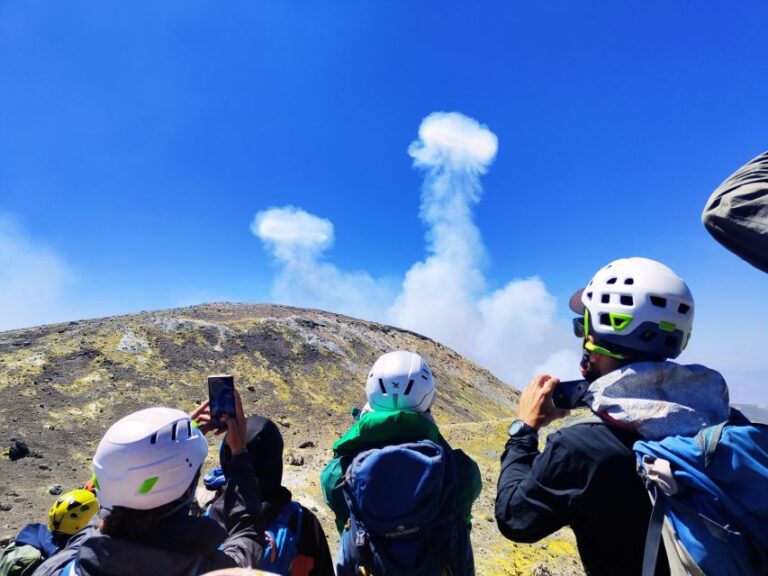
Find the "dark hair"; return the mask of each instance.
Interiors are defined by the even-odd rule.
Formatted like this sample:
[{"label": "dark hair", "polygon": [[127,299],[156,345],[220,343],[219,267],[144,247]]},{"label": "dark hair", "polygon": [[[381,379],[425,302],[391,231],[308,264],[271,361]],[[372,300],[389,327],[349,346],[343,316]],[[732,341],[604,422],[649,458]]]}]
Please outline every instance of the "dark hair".
[{"label": "dark hair", "polygon": [[119,506],[115,506],[110,513],[101,520],[100,529],[103,534],[114,537],[118,537],[133,540],[139,540],[149,532],[157,521],[178,502],[173,502],[160,507],[148,510],[138,510]]},{"label": "dark hair", "polygon": [[158,507],[146,510],[139,510],[115,505],[108,514],[102,518],[99,525],[101,533],[109,536],[140,541],[144,539],[151,533],[158,522],[174,513],[189,503],[190,499],[197,485],[200,473],[200,468],[187,490],[180,497],[173,501]]}]

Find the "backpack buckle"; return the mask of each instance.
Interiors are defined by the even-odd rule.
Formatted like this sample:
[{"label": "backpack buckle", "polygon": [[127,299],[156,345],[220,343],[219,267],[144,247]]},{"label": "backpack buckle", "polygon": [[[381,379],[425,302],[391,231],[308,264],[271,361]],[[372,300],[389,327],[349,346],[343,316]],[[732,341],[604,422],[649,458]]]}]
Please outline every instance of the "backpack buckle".
[{"label": "backpack buckle", "polygon": [[358,530],[356,533],[355,538],[355,546],[360,547],[364,547],[366,544],[366,532],[362,530]]}]

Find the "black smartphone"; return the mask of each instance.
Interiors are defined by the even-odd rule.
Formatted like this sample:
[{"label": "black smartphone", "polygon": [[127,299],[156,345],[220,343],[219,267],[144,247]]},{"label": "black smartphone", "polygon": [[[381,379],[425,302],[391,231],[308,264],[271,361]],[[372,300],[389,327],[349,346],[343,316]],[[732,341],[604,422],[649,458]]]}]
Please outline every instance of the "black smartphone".
[{"label": "black smartphone", "polygon": [[207,378],[209,397],[209,405],[211,416],[211,422],[215,429],[222,429],[225,425],[221,418],[223,414],[234,417],[235,412],[234,380],[232,375],[212,375]]},{"label": "black smartphone", "polygon": [[572,381],[562,381],[557,384],[552,395],[552,399],[555,407],[563,409],[570,409],[585,405],[581,401],[584,394],[589,386],[588,380],[574,380]]}]

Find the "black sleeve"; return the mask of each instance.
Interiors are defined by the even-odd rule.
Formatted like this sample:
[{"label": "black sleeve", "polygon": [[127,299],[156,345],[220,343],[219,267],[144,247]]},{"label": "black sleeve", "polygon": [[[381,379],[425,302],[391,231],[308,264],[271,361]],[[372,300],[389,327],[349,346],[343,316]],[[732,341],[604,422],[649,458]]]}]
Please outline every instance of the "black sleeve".
[{"label": "black sleeve", "polygon": [[501,460],[501,467],[497,490],[495,514],[499,529],[505,537],[518,542],[535,542],[570,523],[570,511],[572,503],[582,495],[589,477],[581,464],[582,460],[571,448],[568,435],[564,438],[562,432],[555,432],[548,437],[546,448],[540,453],[538,449],[538,438],[535,432],[508,439]]},{"label": "black sleeve", "polygon": [[262,540],[265,524],[261,511],[261,500],[258,482],[247,453],[242,453],[233,457],[230,462],[230,475],[221,501],[224,524],[229,536],[221,545],[216,557],[205,567],[208,571],[231,566],[233,561],[236,566],[248,568],[258,566],[262,558],[264,548]]},{"label": "black sleeve", "polygon": [[299,554],[311,557],[314,561],[312,570],[309,572],[310,576],[335,576],[335,570],[327,539],[320,523],[312,512],[305,508],[303,510],[302,535],[301,541],[299,544]]}]

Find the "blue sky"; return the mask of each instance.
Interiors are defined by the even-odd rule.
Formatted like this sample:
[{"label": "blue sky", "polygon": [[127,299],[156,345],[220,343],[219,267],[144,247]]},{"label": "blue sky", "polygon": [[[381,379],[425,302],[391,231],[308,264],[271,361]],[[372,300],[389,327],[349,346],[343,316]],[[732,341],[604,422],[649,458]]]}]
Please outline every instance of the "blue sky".
[{"label": "blue sky", "polygon": [[[698,303],[694,337],[680,361],[707,363],[727,374],[736,401],[768,402],[768,277],[732,256],[707,235],[698,218],[709,193],[730,173],[768,147],[768,3],[648,2],[641,4],[558,1],[526,5],[495,2],[265,2],[218,5],[202,2],[0,2],[0,329],[220,300],[271,301],[330,308],[418,329],[467,353],[518,387],[538,368],[565,373],[579,342],[568,339],[567,297],[605,263],[622,256],[644,255],[664,261],[688,281]],[[442,221],[425,218],[425,184],[431,171],[408,154],[423,121],[435,112],[457,112],[469,121],[462,129],[495,136],[498,150],[472,167],[475,188],[454,240],[469,239],[466,263],[432,279],[432,294],[408,292],[434,254],[434,236]],[[325,236],[298,260],[280,259],[278,245],[254,234],[256,214],[306,214]],[[442,297],[450,314],[414,317]]]}]

